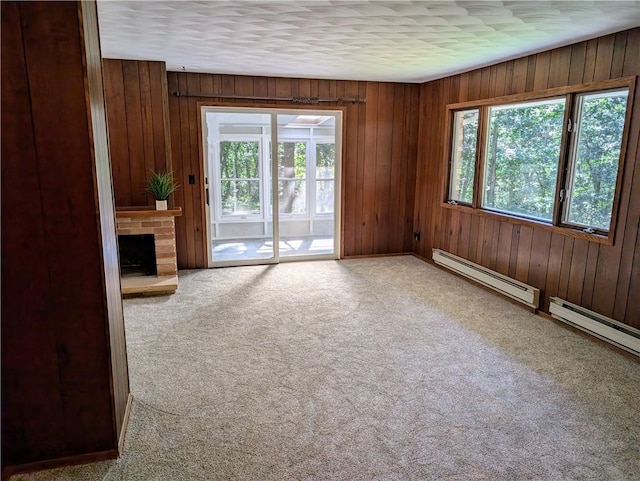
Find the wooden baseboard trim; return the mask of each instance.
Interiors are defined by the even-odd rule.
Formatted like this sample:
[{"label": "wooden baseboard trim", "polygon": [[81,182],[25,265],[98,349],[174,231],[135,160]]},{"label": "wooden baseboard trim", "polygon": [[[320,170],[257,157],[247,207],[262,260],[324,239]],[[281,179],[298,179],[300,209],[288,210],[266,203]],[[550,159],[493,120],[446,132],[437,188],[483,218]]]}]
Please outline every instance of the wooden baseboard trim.
[{"label": "wooden baseboard trim", "polygon": [[118,444],[118,452],[121,453],[123,452],[125,439],[129,421],[132,403],[133,401],[133,397],[130,392],[127,399],[127,403],[126,405],[119,437]]},{"label": "wooden baseboard trim", "polygon": [[436,264],[432,261],[434,260],[425,257],[421,255],[414,252],[412,252],[411,255],[423,261],[435,266]]},{"label": "wooden baseboard trim", "polygon": [[52,459],[25,464],[8,466],[3,468],[2,473],[2,481],[7,480],[10,476],[21,473],[26,473],[62,467],[96,462],[110,460],[118,458],[118,449],[110,450],[65,457]]},{"label": "wooden baseboard trim", "polygon": [[384,257],[403,256],[412,255],[414,254],[411,252],[402,252],[398,253],[388,253],[376,254],[356,255],[342,256],[340,259],[342,260],[357,259],[371,258]]}]

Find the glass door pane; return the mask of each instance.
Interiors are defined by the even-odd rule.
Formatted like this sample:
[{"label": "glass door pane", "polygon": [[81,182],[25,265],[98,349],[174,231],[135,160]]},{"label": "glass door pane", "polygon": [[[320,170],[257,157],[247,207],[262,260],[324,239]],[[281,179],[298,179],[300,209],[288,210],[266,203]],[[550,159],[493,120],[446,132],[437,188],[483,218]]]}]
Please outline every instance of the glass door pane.
[{"label": "glass door pane", "polygon": [[277,135],[278,148],[277,152],[279,223],[279,255],[283,257],[329,255],[335,252],[334,232],[335,228],[335,143],[336,115],[304,111],[299,115],[295,113],[277,115],[278,130]]},{"label": "glass door pane", "polygon": [[224,112],[210,108],[203,111],[206,135],[205,144],[207,155],[207,182],[211,246],[211,260],[214,265],[251,263],[273,259],[274,253],[272,222],[272,203],[270,198],[271,160],[270,144],[271,130],[271,115],[267,113],[228,111]]}]

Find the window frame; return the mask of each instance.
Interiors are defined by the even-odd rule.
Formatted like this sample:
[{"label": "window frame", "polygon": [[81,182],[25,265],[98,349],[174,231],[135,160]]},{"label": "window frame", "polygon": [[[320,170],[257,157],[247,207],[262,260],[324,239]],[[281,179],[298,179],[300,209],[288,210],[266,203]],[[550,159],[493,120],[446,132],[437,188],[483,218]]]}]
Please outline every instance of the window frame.
[{"label": "window frame", "polygon": [[447,203],[456,203],[462,205],[474,205],[475,199],[477,182],[477,169],[474,169],[474,173],[472,181],[472,199],[471,203],[456,199],[451,198],[453,180],[453,169],[454,163],[453,159],[454,141],[457,137],[456,130],[456,114],[462,112],[478,111],[478,126],[476,132],[476,149],[474,162],[474,166],[478,166],[479,156],[479,145],[478,143],[480,135],[482,118],[482,108],[478,107],[472,108],[458,109],[451,112],[450,116],[451,123],[449,128],[450,132],[449,141],[449,161],[447,189]]},{"label": "window frame", "polygon": [[[587,229],[592,226],[585,227],[583,224],[572,223],[565,219],[573,192],[569,193],[573,188],[572,175],[572,171],[575,167],[578,146],[580,139],[580,135],[575,135],[567,136],[568,141],[563,183],[561,189],[565,190],[564,199],[560,206],[560,211],[558,214],[558,221],[560,226],[573,229]],[[608,230],[594,229],[595,233],[602,235],[607,235],[617,225],[613,222],[617,219],[617,207],[616,202],[619,198],[619,193],[618,189],[621,187],[622,179],[621,171],[623,170],[626,151],[623,147],[625,144],[625,137],[630,126],[630,102],[631,90],[629,87],[628,92],[627,103],[621,141],[620,156],[618,160],[618,168],[612,208],[612,213]],[[578,99],[581,96],[610,92],[621,91],[624,87],[619,88],[591,90],[586,92],[578,92],[572,95],[572,114],[571,118],[573,122],[581,123],[582,106]],[[560,198],[560,188],[557,195]],[[616,213],[616,218],[614,219],[614,210]],[[582,134],[579,130],[577,134]]]},{"label": "window frame", "polygon": [[[447,123],[444,142],[444,173],[441,191],[442,207],[509,222],[513,224],[530,226],[610,245],[614,243],[625,166],[627,162],[627,149],[635,89],[636,75],[621,78],[542,90],[538,91],[456,103],[446,105],[446,117]],[[482,207],[483,187],[485,170],[489,121],[489,107],[548,100],[565,97],[564,121],[560,150],[552,222],[547,222]],[[572,135],[567,132],[568,121],[577,115],[576,99],[578,95],[624,89],[628,89],[627,105],[622,136],[610,225],[608,231],[587,228],[563,221],[564,202],[560,200],[561,191],[567,187],[571,162]],[[479,109],[478,130],[477,134],[473,200],[471,204],[450,200],[450,194],[453,159],[453,141],[456,112],[474,109]]]}]

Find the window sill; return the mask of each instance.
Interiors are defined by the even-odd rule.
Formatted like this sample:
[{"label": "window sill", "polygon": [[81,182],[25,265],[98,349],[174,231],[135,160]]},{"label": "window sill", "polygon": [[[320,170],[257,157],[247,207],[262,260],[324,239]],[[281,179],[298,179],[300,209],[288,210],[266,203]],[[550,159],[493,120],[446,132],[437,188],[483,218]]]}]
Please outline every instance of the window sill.
[{"label": "window sill", "polygon": [[504,214],[457,204],[450,204],[445,202],[441,204],[441,207],[469,214],[510,223],[516,225],[533,227],[564,235],[570,237],[582,239],[606,245],[613,245],[613,237],[611,233],[607,236],[596,234],[592,234],[571,228],[560,226],[556,226],[542,222],[508,215]]}]

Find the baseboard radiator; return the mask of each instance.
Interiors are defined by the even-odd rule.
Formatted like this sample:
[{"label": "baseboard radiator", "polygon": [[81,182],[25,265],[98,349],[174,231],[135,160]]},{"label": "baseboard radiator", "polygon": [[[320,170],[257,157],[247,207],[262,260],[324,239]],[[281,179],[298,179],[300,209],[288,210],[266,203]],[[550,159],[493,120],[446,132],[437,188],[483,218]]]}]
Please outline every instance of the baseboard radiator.
[{"label": "baseboard radiator", "polygon": [[550,298],[550,312],[553,317],[617,346],[640,357],[640,330],[619,322],[557,297]]},{"label": "baseboard radiator", "polygon": [[433,261],[437,264],[447,268],[461,275],[493,289],[534,309],[538,309],[540,293],[539,289],[533,287],[469,261],[439,249],[433,249]]}]

